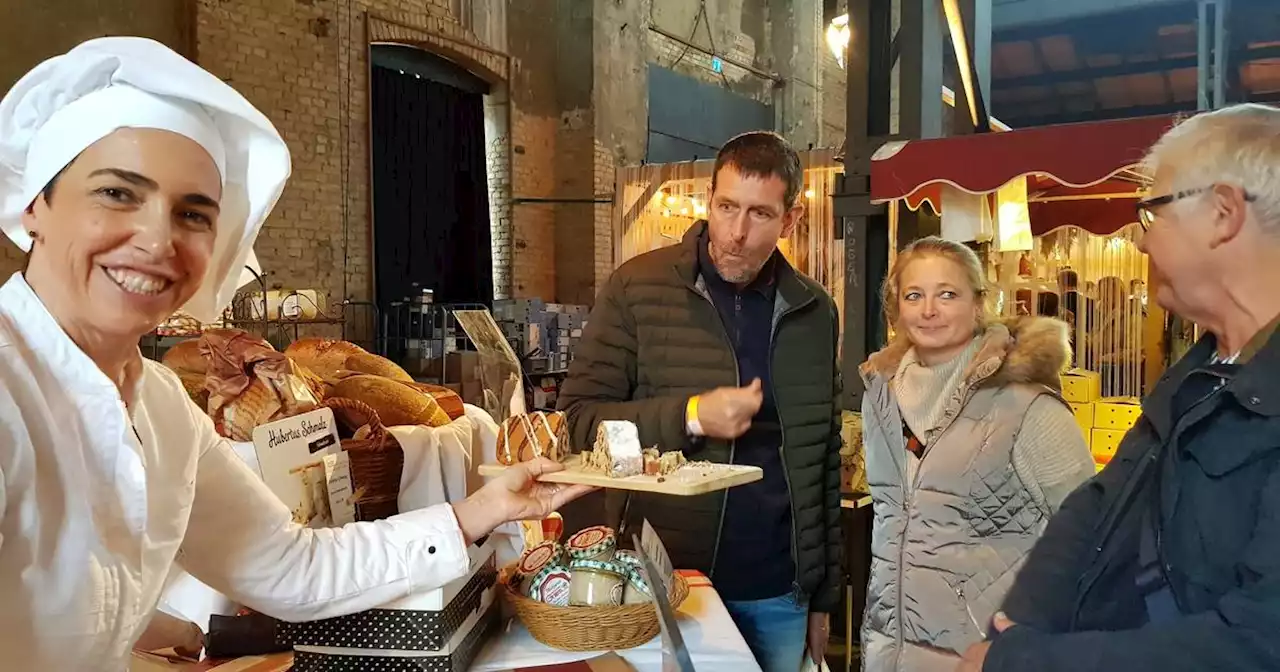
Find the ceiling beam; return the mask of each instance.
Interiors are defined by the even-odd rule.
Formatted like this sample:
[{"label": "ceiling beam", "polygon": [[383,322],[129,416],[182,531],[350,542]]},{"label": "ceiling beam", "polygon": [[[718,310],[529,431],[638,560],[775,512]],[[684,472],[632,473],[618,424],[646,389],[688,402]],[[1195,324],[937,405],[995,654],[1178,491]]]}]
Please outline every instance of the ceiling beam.
[{"label": "ceiling beam", "polygon": [[[1096,68],[1086,68],[1020,77],[996,79],[992,82],[993,89],[1006,90],[1039,86],[1054,86],[1069,83],[1132,75],[1167,72],[1180,69],[1195,68],[1197,64],[1197,58],[1194,54],[1189,56],[1128,63]],[[1232,52],[1228,64],[1230,68],[1237,68],[1242,64],[1255,60],[1280,58],[1280,46],[1270,46],[1251,49],[1237,49]]]},{"label": "ceiling beam", "polygon": [[1195,13],[1195,0],[1021,0],[998,4],[993,15],[993,31],[1006,32],[1017,30],[1042,30],[1047,27],[1054,29],[1050,24],[1058,25],[1087,17],[1092,19],[1102,15],[1112,15],[1140,10],[1153,10],[1165,14],[1178,5],[1189,5],[1192,18]]},{"label": "ceiling beam", "polygon": [[[1197,103],[1193,100],[1178,103],[1106,109],[1101,109],[1036,116],[1017,116],[1017,111],[1010,112],[1002,112],[1001,117],[1014,128],[1023,128],[1094,121],[1174,114],[1183,112],[1194,113]],[[1249,96],[1246,102],[1267,103],[1265,104],[1280,103],[1280,91]]]},{"label": "ceiling beam", "polygon": [[[1132,0],[1108,0],[1101,2],[1086,0],[1065,1],[1027,0],[1024,4],[1047,6],[1042,13],[1046,18],[1035,23],[1011,24],[1007,22],[1007,15],[1017,3],[999,5],[993,19],[993,42],[1006,42],[1031,40],[1058,35],[1090,35],[1104,32],[1131,36],[1136,28],[1145,25],[1153,27],[1194,23],[1197,17],[1196,3],[1188,0],[1156,0],[1136,3]],[[1055,15],[1048,7],[1071,8],[1070,14],[1061,18],[1047,18]],[[1087,12],[1075,11],[1082,7],[1095,4],[1104,5]]]}]

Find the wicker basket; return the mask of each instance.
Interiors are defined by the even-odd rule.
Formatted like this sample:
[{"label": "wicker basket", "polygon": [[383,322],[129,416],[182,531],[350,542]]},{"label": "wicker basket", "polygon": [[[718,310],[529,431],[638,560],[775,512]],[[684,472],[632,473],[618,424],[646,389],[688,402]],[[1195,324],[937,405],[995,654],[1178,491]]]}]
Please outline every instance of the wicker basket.
[{"label": "wicker basket", "polygon": [[374,409],[359,401],[340,398],[326,399],[323,405],[333,410],[340,424],[349,430],[367,424],[372,431],[364,439],[342,439],[342,448],[348,453],[354,491],[360,494],[356,502],[357,519],[363,521],[379,520],[398,514],[398,499],[405,455],[395,438],[387,432]]},{"label": "wicker basket", "polygon": [[[644,604],[602,607],[560,607],[548,605],[530,598],[511,588],[508,583],[511,572],[509,567],[499,585],[502,595],[513,607],[518,617],[536,640],[552,648],[567,651],[621,650],[640,646],[656,637],[660,632],[657,610],[653,604]],[[673,609],[678,608],[688,595],[688,584],[681,575],[676,574],[671,586],[669,596]]]}]

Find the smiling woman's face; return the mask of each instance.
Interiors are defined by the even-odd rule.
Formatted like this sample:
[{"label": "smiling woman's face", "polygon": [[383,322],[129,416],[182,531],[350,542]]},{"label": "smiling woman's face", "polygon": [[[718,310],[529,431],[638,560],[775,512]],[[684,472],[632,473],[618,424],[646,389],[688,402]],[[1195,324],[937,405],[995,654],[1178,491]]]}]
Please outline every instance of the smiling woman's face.
[{"label": "smiling woman's face", "polygon": [[37,238],[25,276],[54,316],[75,337],[136,339],[147,333],[192,298],[203,280],[213,252],[221,187],[219,172],[210,155],[196,142],[172,132],[148,129],[120,129],[87,148],[58,177],[48,198],[39,195],[24,217],[24,224]]}]

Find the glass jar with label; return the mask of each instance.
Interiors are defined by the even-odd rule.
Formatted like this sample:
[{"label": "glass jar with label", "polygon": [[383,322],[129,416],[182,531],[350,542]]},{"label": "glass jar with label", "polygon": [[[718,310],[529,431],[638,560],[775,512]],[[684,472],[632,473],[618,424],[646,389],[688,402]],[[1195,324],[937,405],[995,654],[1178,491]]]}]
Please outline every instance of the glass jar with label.
[{"label": "glass jar with label", "polygon": [[529,583],[529,598],[553,606],[570,606],[570,598],[574,572],[568,568],[561,565],[552,564],[545,567],[532,578]]},{"label": "glass jar with label", "polygon": [[568,554],[571,560],[584,560],[611,561],[615,556],[617,545],[617,540],[615,532],[606,526],[594,526],[582,530],[570,537],[566,545]]},{"label": "glass jar with label", "polygon": [[653,599],[650,588],[639,571],[634,569],[629,572],[624,590],[623,604],[629,605],[651,603]]},{"label": "glass jar with label", "polygon": [[569,606],[619,606],[623,604],[624,594],[629,572],[626,568],[613,562],[594,560],[574,560],[570,565],[572,576],[569,593]]}]

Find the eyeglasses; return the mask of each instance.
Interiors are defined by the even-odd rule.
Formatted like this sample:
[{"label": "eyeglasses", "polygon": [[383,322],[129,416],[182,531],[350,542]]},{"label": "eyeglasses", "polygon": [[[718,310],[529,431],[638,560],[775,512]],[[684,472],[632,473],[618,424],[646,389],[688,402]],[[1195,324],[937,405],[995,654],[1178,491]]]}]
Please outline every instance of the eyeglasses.
[{"label": "eyeglasses", "polygon": [[[1148,231],[1155,221],[1155,208],[1162,206],[1209,191],[1215,187],[1208,186],[1206,187],[1194,188],[1139,201],[1136,205],[1139,222],[1144,232]],[[1252,202],[1256,200],[1256,196],[1245,191],[1243,197],[1246,202]]]}]

